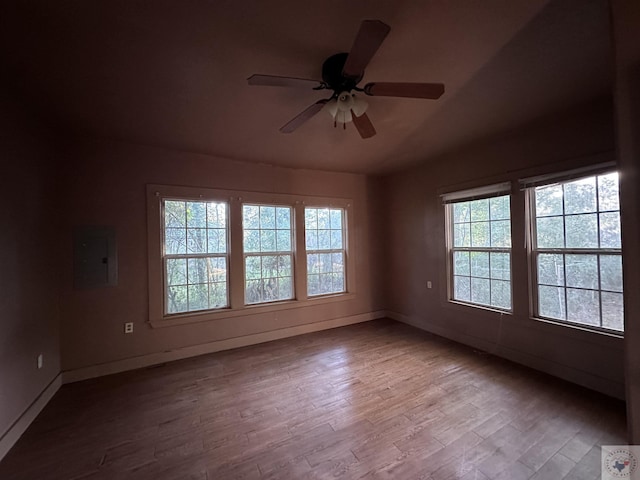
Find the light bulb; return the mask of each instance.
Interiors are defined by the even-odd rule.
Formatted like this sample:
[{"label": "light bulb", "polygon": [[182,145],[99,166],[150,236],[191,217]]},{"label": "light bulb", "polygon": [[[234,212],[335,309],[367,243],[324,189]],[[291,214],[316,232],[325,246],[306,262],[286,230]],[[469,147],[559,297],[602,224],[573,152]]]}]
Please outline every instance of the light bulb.
[{"label": "light bulb", "polygon": [[359,117],[365,113],[368,107],[368,103],[362,98],[354,93],[352,96],[353,101],[353,105],[351,109],[356,116]]}]

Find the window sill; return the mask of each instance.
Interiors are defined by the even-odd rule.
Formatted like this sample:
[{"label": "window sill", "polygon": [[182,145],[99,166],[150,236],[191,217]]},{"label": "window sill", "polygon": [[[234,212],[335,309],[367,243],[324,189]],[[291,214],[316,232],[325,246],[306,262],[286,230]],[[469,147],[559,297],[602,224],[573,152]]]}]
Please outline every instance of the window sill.
[{"label": "window sill", "polygon": [[513,311],[509,310],[504,310],[497,308],[477,304],[467,303],[459,301],[453,300],[447,300],[447,304],[456,306],[456,308],[462,308],[466,309],[467,308],[478,309],[486,312],[499,314],[502,315],[513,315]]},{"label": "window sill", "polygon": [[558,320],[536,317],[532,316],[528,318],[533,322],[536,322],[570,329],[569,331],[581,332],[581,334],[589,335],[593,336],[594,335],[604,338],[618,339],[620,340],[624,339],[624,332],[616,333],[618,332],[595,328],[589,328],[589,326],[583,326],[579,324],[567,322],[560,320]]},{"label": "window sill", "polygon": [[257,315],[272,312],[304,308],[344,301],[352,300],[356,297],[355,293],[344,293],[311,298],[303,300],[290,300],[273,303],[256,305],[247,305],[237,308],[229,308],[212,311],[206,311],[198,313],[194,312],[166,317],[159,319],[150,319],[149,324],[154,328],[168,327],[213,321],[236,317]]}]

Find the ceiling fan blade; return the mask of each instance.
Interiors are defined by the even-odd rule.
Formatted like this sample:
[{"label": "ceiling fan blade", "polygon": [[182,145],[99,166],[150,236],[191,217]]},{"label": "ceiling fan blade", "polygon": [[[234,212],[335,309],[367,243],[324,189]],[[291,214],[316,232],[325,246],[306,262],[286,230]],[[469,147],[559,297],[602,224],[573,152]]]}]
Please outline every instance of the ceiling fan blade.
[{"label": "ceiling fan blade", "polygon": [[403,83],[382,82],[378,83],[370,83],[364,86],[364,91],[367,95],[376,96],[402,97],[432,99],[438,99],[444,92],[445,88],[444,84],[438,83]]},{"label": "ceiling fan blade", "polygon": [[374,127],[366,113],[363,113],[360,117],[356,116],[352,109],[352,118],[353,122],[357,129],[360,135],[364,139],[369,138],[373,136],[377,133]]},{"label": "ceiling fan blade", "polygon": [[386,24],[378,20],[366,20],[363,21],[349,53],[342,72],[344,76],[355,78],[361,78],[368,64],[390,31],[390,27]]},{"label": "ceiling fan blade", "polygon": [[329,100],[327,99],[322,99],[315,103],[310,106],[291,120],[286,124],[280,128],[280,132],[285,133],[291,133],[319,112]]},{"label": "ceiling fan blade", "polygon": [[290,87],[315,88],[322,87],[322,82],[316,80],[282,76],[255,74],[247,79],[249,85],[267,86]]}]

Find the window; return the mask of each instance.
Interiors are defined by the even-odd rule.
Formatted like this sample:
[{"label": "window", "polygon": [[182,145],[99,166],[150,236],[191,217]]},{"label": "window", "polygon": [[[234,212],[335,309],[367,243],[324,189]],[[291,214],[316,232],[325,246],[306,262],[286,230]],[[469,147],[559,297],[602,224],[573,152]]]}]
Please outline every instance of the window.
[{"label": "window", "polygon": [[149,320],[154,328],[296,309],[355,298],[355,261],[353,236],[347,234],[353,229],[352,201],[348,199],[162,185],[147,185],[148,268],[149,288]]},{"label": "window", "polygon": [[531,245],[535,279],[535,317],[558,320],[598,329],[623,331],[623,293],[619,195],[618,190],[618,176],[616,172],[531,187],[529,189],[532,224]]},{"label": "window", "polygon": [[344,232],[344,209],[330,208],[305,208],[305,242],[307,258],[307,296],[314,296],[345,292],[345,262],[346,258]]},{"label": "window", "polygon": [[506,183],[460,192],[443,195],[447,210],[449,229],[448,239],[450,282],[450,300],[504,310],[512,310],[511,291],[511,237],[510,214],[510,195],[504,193],[509,191],[510,185]]},{"label": "window", "polygon": [[163,254],[165,278],[165,314],[172,314],[228,307],[227,273],[228,269],[228,244],[227,204],[220,202],[169,200],[163,200],[163,210],[164,250]]},{"label": "window", "polygon": [[253,205],[243,205],[243,240],[245,279],[245,304],[253,304],[293,299],[292,265],[293,261],[291,208],[283,206]]}]

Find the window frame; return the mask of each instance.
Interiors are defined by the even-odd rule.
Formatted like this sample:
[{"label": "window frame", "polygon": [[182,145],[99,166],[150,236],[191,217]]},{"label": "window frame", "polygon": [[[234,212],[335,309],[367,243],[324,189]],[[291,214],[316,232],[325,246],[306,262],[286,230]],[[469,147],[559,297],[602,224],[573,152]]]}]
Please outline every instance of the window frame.
[{"label": "window frame", "polygon": [[[445,232],[447,287],[447,301],[452,304],[491,311],[503,314],[513,314],[514,310],[513,279],[513,240],[512,217],[513,198],[510,181],[503,182],[467,189],[454,191],[440,195],[445,211]],[[456,251],[470,252],[489,252],[489,259],[491,253],[507,253],[509,257],[509,283],[511,307],[507,309],[493,305],[455,299],[455,258]],[[509,199],[509,235],[511,246],[507,247],[454,247],[454,233],[453,206],[457,203],[501,197],[506,195]],[[492,280],[490,271],[488,281]],[[470,279],[475,277],[468,275]],[[504,279],[494,279],[504,281]],[[486,221],[490,223],[491,219]]]},{"label": "window frame", "polygon": [[[605,255],[612,255],[619,256],[622,263],[623,255],[622,246],[618,248],[541,247],[537,246],[537,218],[546,218],[536,216],[536,188],[565,184],[592,177],[596,177],[596,210],[592,212],[585,212],[595,214],[597,218],[597,229],[598,243],[600,243],[600,213],[617,212],[620,216],[621,206],[618,204],[618,210],[599,210],[599,187],[597,181],[597,177],[613,173],[620,173],[612,162],[555,174],[544,175],[520,180],[521,188],[525,194],[526,223],[527,233],[526,239],[530,282],[529,294],[530,298],[530,315],[533,320],[552,323],[567,327],[580,329],[595,333],[623,337],[624,333],[624,319],[622,331],[575,321],[542,316],[540,312],[540,286],[548,286],[539,284],[539,255],[554,254],[563,256],[563,284],[553,286],[564,290],[564,316],[568,318],[567,303],[568,305],[567,290],[571,288],[598,292],[599,320],[602,325],[602,292],[610,292],[609,290],[603,290],[600,268],[600,256]],[[596,257],[597,273],[597,288],[571,287],[567,285],[566,259],[567,255],[587,255]],[[563,200],[561,215],[556,215],[563,219],[563,239],[566,244],[566,225],[565,220],[567,216],[581,215],[581,213],[566,214],[565,204]],[[624,279],[621,292],[611,292],[623,294],[624,290]]]},{"label": "window frame", "polygon": [[[168,196],[160,198],[162,246],[163,278],[163,315],[166,319],[178,315],[193,314],[206,311],[214,311],[226,309],[230,307],[229,282],[229,273],[230,257],[229,246],[230,242],[229,215],[229,205],[228,201],[199,198],[174,198]],[[165,219],[166,201],[189,202],[218,203],[224,204],[226,217],[225,229],[226,243],[226,253],[202,253],[166,254],[166,247],[165,236],[166,228]],[[189,287],[188,278],[188,263],[191,258],[224,258],[226,266],[225,284],[226,286],[226,305],[213,308],[194,310],[188,310],[172,313],[168,312],[168,294],[169,286],[167,282],[167,261],[173,259],[185,259],[187,262],[187,268],[186,272],[187,278],[187,296]],[[189,227],[185,225],[187,231]]]},{"label": "window frame", "polygon": [[[309,294],[309,272],[306,270],[306,294],[308,298],[319,298],[345,294],[349,291],[349,274],[347,266],[349,257],[347,235],[348,230],[347,227],[347,209],[339,206],[317,205],[304,205],[303,215],[305,223],[304,235],[305,255],[306,269],[308,266],[308,256],[316,254],[328,254],[341,253],[343,260],[343,290],[313,295]],[[319,249],[311,250],[307,248],[306,241],[307,236],[306,221],[306,209],[314,209],[319,210],[323,209],[334,210],[341,210],[341,223],[342,245],[342,249]],[[330,231],[335,229],[328,228]],[[317,227],[315,230],[319,230]]]},{"label": "window frame", "polygon": [[[202,187],[189,187],[170,185],[147,184],[147,195],[148,309],[148,322],[154,328],[189,324],[235,317],[242,317],[305,307],[352,300],[357,296],[355,246],[354,207],[353,200],[348,198],[312,196],[231,190]],[[227,271],[229,307],[225,308],[171,314],[170,317],[164,314],[165,279],[162,241],[164,236],[161,204],[163,199],[227,202],[228,206],[228,246],[229,263]],[[242,204],[282,205],[292,208],[293,286],[294,298],[290,300],[244,305],[244,298],[244,278],[244,265],[242,219]],[[344,213],[347,259],[345,267],[346,289],[345,293],[308,297],[306,287],[306,261],[304,226],[304,205],[337,208],[342,208]]]},{"label": "window frame", "polygon": [[[273,304],[294,300],[297,298],[295,284],[296,270],[295,266],[296,262],[295,248],[296,242],[295,215],[295,208],[291,205],[285,204],[244,202],[241,204],[242,214],[243,248],[242,254],[243,258],[243,277],[244,305],[249,306]],[[283,208],[288,208],[290,212],[290,241],[291,249],[288,251],[279,251],[281,250],[269,251],[247,252],[244,247],[244,234],[245,230],[244,219],[244,206]],[[289,256],[291,265],[291,298],[279,299],[256,302],[247,302],[247,276],[246,265],[248,257],[256,257],[261,258],[262,265],[262,258],[266,256],[282,256],[285,255]],[[273,230],[277,232],[277,217],[276,220],[276,226]],[[256,229],[261,233],[262,228]],[[264,276],[259,279],[264,281]],[[277,244],[277,233],[276,235],[276,246]]]}]

